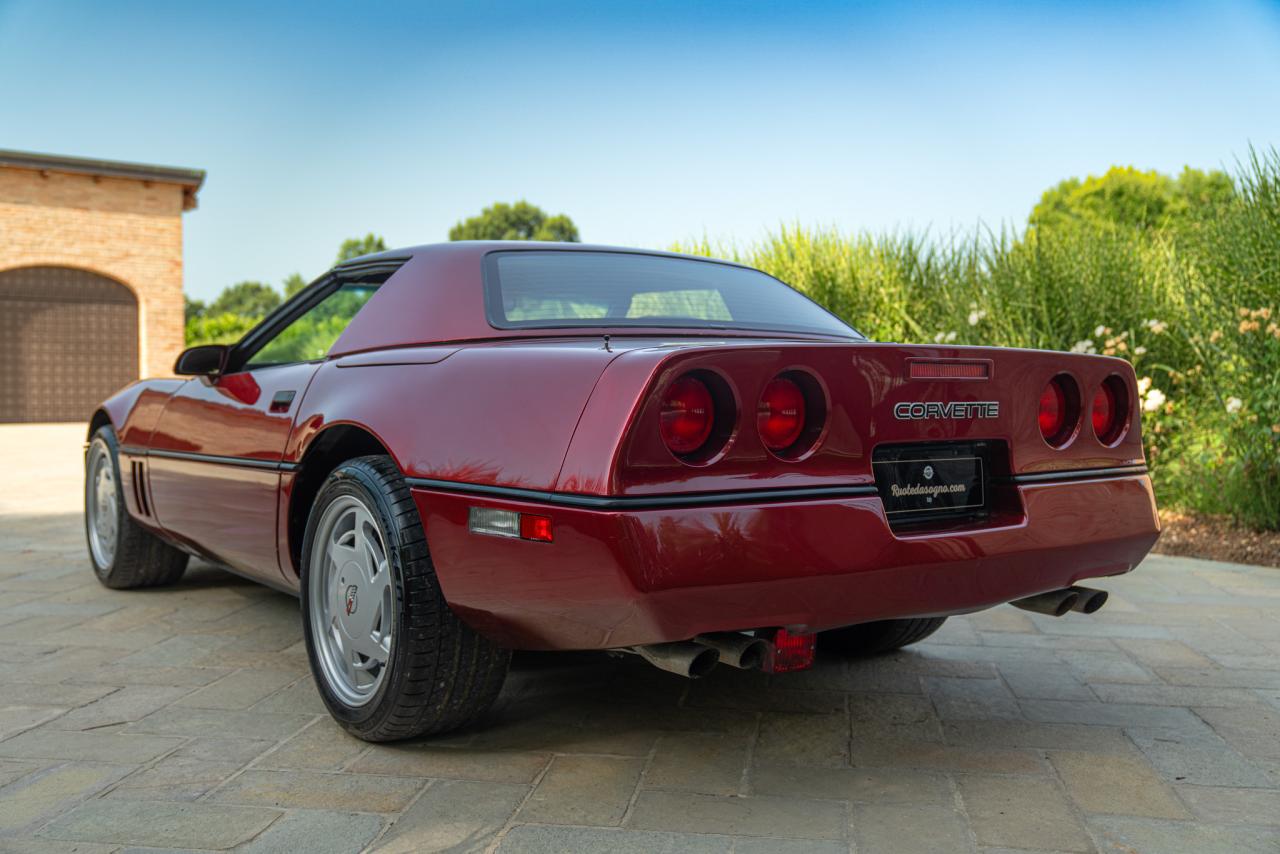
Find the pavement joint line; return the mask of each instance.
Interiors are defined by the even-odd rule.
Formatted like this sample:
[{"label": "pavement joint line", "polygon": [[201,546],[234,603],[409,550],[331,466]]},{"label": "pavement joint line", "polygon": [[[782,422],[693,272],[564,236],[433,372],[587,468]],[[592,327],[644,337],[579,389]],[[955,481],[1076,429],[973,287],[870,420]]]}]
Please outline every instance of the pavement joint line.
[{"label": "pavement joint line", "polygon": [[762,727],[763,712],[756,712],[751,730],[749,735],[743,769],[739,779],[738,796],[745,797],[751,792],[751,773],[755,763],[755,755]]},{"label": "pavement joint line", "polygon": [[659,735],[654,741],[647,754],[639,775],[622,816],[619,820],[618,827],[624,827],[632,815],[637,801],[644,786],[647,775],[654,761],[658,748],[664,736]]},{"label": "pavement joint line", "polygon": [[516,822],[516,818],[534,794],[560,754],[552,753],[529,785],[525,795],[520,800],[485,850],[485,854],[494,854],[513,828],[525,822]]},{"label": "pavement joint line", "polygon": [[195,802],[206,802],[211,800],[213,796],[249,770],[259,770],[258,766],[261,761],[279,751],[286,742],[303,732],[315,723],[321,717],[317,714],[309,721],[294,731],[277,740],[274,745],[256,756],[226,779],[195,799]]}]

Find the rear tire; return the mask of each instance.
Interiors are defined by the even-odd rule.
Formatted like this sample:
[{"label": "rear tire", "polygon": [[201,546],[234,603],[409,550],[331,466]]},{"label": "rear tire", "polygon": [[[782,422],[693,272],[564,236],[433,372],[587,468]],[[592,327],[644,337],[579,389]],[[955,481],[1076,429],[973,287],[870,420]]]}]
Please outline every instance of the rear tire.
[{"label": "rear tire", "polygon": [[890,652],[920,641],[935,633],[945,623],[946,617],[932,617],[872,622],[819,633],[818,638],[818,647],[823,650],[849,656],[869,656]]},{"label": "rear tire", "polygon": [[306,644],[312,672],[323,701],[336,721],[355,736],[373,743],[447,732],[473,722],[489,708],[500,692],[511,656],[460,621],[445,601],[430,556],[416,505],[395,463],[386,456],[366,456],[344,462],[328,476],[310,511],[302,549],[301,600]]},{"label": "rear tire", "polygon": [[167,585],[179,581],[185,570],[190,556],[160,539],[135,522],[126,508],[120,477],[117,441],[111,426],[102,426],[94,434],[86,454],[85,517],[86,537],[91,564],[99,581],[110,589],[127,589]]}]

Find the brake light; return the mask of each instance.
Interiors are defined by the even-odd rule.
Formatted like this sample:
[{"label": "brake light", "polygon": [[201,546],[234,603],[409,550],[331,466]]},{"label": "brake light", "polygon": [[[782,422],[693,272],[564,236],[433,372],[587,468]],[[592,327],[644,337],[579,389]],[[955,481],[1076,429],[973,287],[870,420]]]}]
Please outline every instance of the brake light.
[{"label": "brake light", "polygon": [[1056,447],[1061,447],[1066,444],[1075,432],[1079,421],[1080,397],[1078,388],[1068,375],[1060,374],[1052,379],[1045,387],[1040,396],[1038,412],[1038,424],[1041,433],[1047,443]]},{"label": "brake light", "polygon": [[1095,435],[1104,445],[1111,445],[1118,441],[1124,433],[1128,414],[1129,388],[1120,377],[1113,375],[1102,382],[1094,396],[1091,407],[1091,419]]},{"label": "brake light", "polygon": [[797,442],[805,426],[806,404],[804,393],[796,383],[784,377],[776,377],[766,385],[759,402],[757,420],[759,433],[766,447],[774,451],[784,450]]},{"label": "brake light", "polygon": [[668,388],[663,398],[660,417],[660,431],[663,441],[672,452],[678,455],[686,455],[695,452],[705,444],[711,432],[714,420],[714,405],[711,393],[705,383],[690,375],[685,375],[674,381]]}]

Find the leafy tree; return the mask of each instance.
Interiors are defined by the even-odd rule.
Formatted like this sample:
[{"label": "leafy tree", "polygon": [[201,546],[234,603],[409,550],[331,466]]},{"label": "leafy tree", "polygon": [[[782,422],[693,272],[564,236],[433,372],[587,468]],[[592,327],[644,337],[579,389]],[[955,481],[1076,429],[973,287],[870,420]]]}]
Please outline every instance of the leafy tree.
[{"label": "leafy tree", "polygon": [[192,299],[184,295],[184,322],[188,323],[194,318],[202,317],[207,312],[207,305],[202,301]]},{"label": "leafy tree", "polygon": [[285,298],[290,298],[304,288],[309,283],[301,274],[296,272],[286,277],[283,283]]},{"label": "leafy tree", "polygon": [[228,287],[209,305],[206,314],[210,316],[229,314],[245,317],[263,317],[282,302],[279,293],[269,286],[260,282],[244,281]]},{"label": "leafy tree", "polygon": [[1142,171],[1130,166],[1114,166],[1103,175],[1067,179],[1045,192],[1031,214],[1029,224],[1034,228],[1052,229],[1075,224],[1109,224],[1146,230],[1169,226],[1176,226],[1203,215],[1234,197],[1235,189],[1231,177],[1220,171],[1205,172],[1188,167],[1176,178],[1153,171]]},{"label": "leafy tree", "polygon": [[349,238],[342,243],[335,263],[340,263],[363,255],[386,251],[387,247],[385,241],[381,236],[370,233],[362,238]]},{"label": "leafy tree", "polygon": [[548,216],[541,208],[522,200],[512,204],[499,202],[483,210],[480,215],[458,222],[449,232],[449,240],[527,240],[579,242],[580,238],[577,228],[569,217],[563,214]]}]

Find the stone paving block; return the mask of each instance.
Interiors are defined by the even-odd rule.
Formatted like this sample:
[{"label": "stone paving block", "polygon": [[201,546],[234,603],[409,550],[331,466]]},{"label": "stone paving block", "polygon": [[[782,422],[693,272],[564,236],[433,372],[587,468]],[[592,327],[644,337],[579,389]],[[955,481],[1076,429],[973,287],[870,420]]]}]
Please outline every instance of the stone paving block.
[{"label": "stone paving block", "polygon": [[1156,668],[1156,673],[1165,681],[1173,685],[1201,686],[1206,687],[1280,689],[1280,669],[1262,670],[1253,670],[1218,668],[1166,668]]},{"label": "stone paving block", "polygon": [[431,851],[483,851],[493,838],[504,826],[528,793],[528,786],[467,781],[436,781],[394,822],[389,830],[372,848],[380,854],[414,854]]},{"label": "stone paving block", "polygon": [[1239,823],[1280,827],[1280,789],[1256,789],[1186,785],[1177,785],[1175,789],[1180,797],[1200,819],[1211,823],[1234,824]]},{"label": "stone paving block", "polygon": [[213,761],[171,755],[148,767],[140,770],[121,781],[111,792],[109,796],[136,799],[177,800],[195,800],[225,781],[243,767],[242,763]]},{"label": "stone paving block", "polygon": [[232,672],[230,668],[108,665],[96,668],[86,668],[86,672],[64,676],[78,683],[101,684],[117,686],[140,685],[158,685],[196,688],[204,686],[217,680]]},{"label": "stone paving block", "polygon": [[302,810],[296,810],[288,813],[275,822],[265,831],[237,850],[242,854],[344,854],[363,850],[381,832],[385,820],[379,816],[357,813]]},{"label": "stone paving block", "polygon": [[71,711],[51,724],[51,728],[60,729],[91,730],[114,724],[133,722],[166,706],[188,693],[190,688],[162,686],[126,686],[98,700]]},{"label": "stone paving block", "polygon": [[882,804],[949,804],[953,802],[953,792],[945,774],[904,768],[879,769],[815,768],[788,766],[753,767],[750,776],[751,794],[816,799],[846,800],[854,802]]},{"label": "stone paving block", "polygon": [[407,744],[377,745],[348,766],[348,770],[357,773],[468,780],[503,783],[531,783],[550,761],[551,754],[476,750],[463,747],[435,747],[433,743],[416,742]]},{"label": "stone paving block", "polygon": [[393,813],[404,809],[425,784],[422,779],[352,774],[333,774],[310,771],[278,771],[250,769],[231,780],[212,794],[210,800],[221,803],[291,808],[344,810],[357,805],[365,812]]},{"label": "stone paving block", "polygon": [[913,768],[942,771],[987,771],[999,773],[1022,774],[1047,773],[1047,768],[1038,756],[1028,751],[1013,749],[972,748],[962,746],[905,741],[899,742],[879,740],[867,742],[853,742],[851,746],[851,764],[855,767],[868,767]]},{"label": "stone paving block", "polygon": [[1194,852],[1198,854],[1274,854],[1280,846],[1280,837],[1273,828],[1212,825],[1201,823],[1160,821],[1145,819],[1100,816],[1090,818],[1089,824],[1104,851],[1144,852]]},{"label": "stone paving block", "polygon": [[176,703],[180,706],[214,709],[246,709],[263,699],[297,681],[299,677],[296,671],[274,670],[238,670],[222,679],[184,697]]},{"label": "stone paving block", "polygon": [[1180,729],[1186,731],[1203,731],[1204,724],[1187,709],[1158,706],[1114,703],[1040,700],[1021,701],[1022,710],[1030,721],[1050,723],[1076,723],[1099,726]]},{"label": "stone paving block", "polygon": [[85,803],[46,826],[37,836],[58,840],[100,842],[168,848],[230,848],[251,839],[268,827],[280,814],[277,810],[203,803],[164,802],[100,799]]},{"label": "stone paving block", "polygon": [[1159,682],[1157,678],[1151,670],[1137,663],[1128,654],[1121,652],[1058,650],[1057,656],[1079,680],[1092,685],[1107,683],[1139,684]]},{"label": "stone paving block", "polygon": [[754,753],[754,762],[761,765],[776,764],[833,767],[848,765],[849,751],[849,721],[845,715],[816,715],[781,713],[767,713],[762,716],[759,734]]},{"label": "stone paving block", "polygon": [[1050,780],[1032,777],[970,775],[959,778],[961,795],[972,828],[980,845],[1033,848],[1048,844],[1064,851],[1090,852],[1094,850],[1087,834],[1072,812],[1065,796]]},{"label": "stone paving block", "polygon": [[965,817],[958,812],[953,804],[940,805],[900,804],[860,804],[853,807],[853,828],[856,850],[861,854],[894,854],[905,851],[961,852],[973,850]]},{"label": "stone paving block", "polygon": [[256,712],[271,714],[327,715],[328,712],[321,699],[314,682],[311,678],[303,678],[286,688],[267,697],[251,707]]},{"label": "stone paving block", "polygon": [[738,797],[644,790],[637,798],[626,826],[640,829],[750,836],[773,836],[786,838],[839,840],[845,838],[849,820],[846,805],[836,801],[770,797]]},{"label": "stone paving block", "polygon": [[25,732],[0,743],[0,757],[23,758],[36,758],[112,762],[124,764],[143,763],[169,752],[182,744],[182,739],[155,735],[131,734],[96,731],[90,732],[60,731],[43,728]]},{"label": "stone paving block", "polygon": [[518,821],[557,824],[595,825],[616,825],[621,822],[638,782],[644,763],[639,759],[597,756],[557,756],[519,812]]},{"label": "stone paving block", "polygon": [[120,689],[116,686],[105,685],[61,684],[33,684],[19,680],[5,683],[5,693],[8,700],[17,704],[55,706],[73,708],[93,702]]},{"label": "stone paving block", "polygon": [[932,742],[940,742],[942,726],[933,702],[927,697],[908,694],[879,694],[856,694],[849,697],[849,709],[851,725],[850,735],[854,742],[885,739],[900,741],[910,740]]},{"label": "stone paving block", "polygon": [[1082,683],[1067,665],[1056,664],[1001,664],[998,669],[1014,695],[1022,699],[1078,700],[1093,701],[1095,696],[1088,686]]},{"label": "stone paving block", "polygon": [[1131,728],[1127,733],[1162,778],[1169,782],[1184,782],[1197,785],[1270,788],[1274,785],[1268,774],[1235,751],[1224,741],[1211,731],[1189,734],[1183,731]]},{"label": "stone paving block", "polygon": [[830,841],[750,837],[734,837],[733,842],[733,854],[846,854],[850,849],[848,845],[842,842]]},{"label": "stone paving block", "polygon": [[315,720],[310,726],[289,738],[276,749],[263,756],[256,766],[262,768],[326,770],[339,770],[352,760],[370,748],[369,744],[351,735],[327,716]]},{"label": "stone paving block", "polygon": [[271,740],[282,739],[299,731],[315,718],[309,716],[278,714],[266,714],[250,711],[167,707],[128,725],[129,732],[187,736],[201,736],[218,735]]},{"label": "stone paving block", "polygon": [[35,763],[0,760],[0,788],[20,778],[37,769],[41,766]]},{"label": "stone paving block", "polygon": [[942,720],[980,720],[997,719],[1020,720],[1023,716],[1016,700],[1002,681],[994,678],[988,679],[925,677],[924,684],[926,693],[932,700]]},{"label": "stone paving block", "polygon": [[34,830],[44,820],[66,810],[106,787],[132,770],[131,766],[78,763],[63,763],[36,770],[22,776],[0,789],[0,835],[10,835],[23,829]]},{"label": "stone paving block", "polygon": [[53,720],[66,712],[68,707],[37,705],[8,705],[0,707],[0,740]]},{"label": "stone paving block", "polygon": [[1193,709],[1216,733],[1244,755],[1253,758],[1280,760],[1280,711],[1274,711],[1268,708],[1221,708],[1207,707]]},{"label": "stone paving block", "polygon": [[238,763],[244,765],[262,754],[276,743],[269,740],[241,739],[230,737],[209,736],[192,739],[174,752],[171,756],[213,761],[221,761]]},{"label": "stone paving block", "polygon": [[748,736],[730,736],[718,733],[675,733],[664,735],[659,739],[653,759],[645,773],[644,786],[702,793],[728,795],[737,794],[742,784],[750,744]]},{"label": "stone paving block", "polygon": [[1184,707],[1257,707],[1265,703],[1254,690],[1243,689],[1213,688],[1156,684],[1132,685],[1100,683],[1091,686],[1093,693],[1103,702],[1145,705],[1162,705]]},{"label": "stone paving block", "polygon": [[[497,850],[501,854],[732,854],[741,854],[746,850],[739,845],[735,850],[733,839],[712,835],[630,831],[610,828],[594,828],[530,824],[513,827],[504,837]],[[770,848],[776,854],[783,854],[777,848]]]},{"label": "stone paving block", "polygon": [[1077,724],[1035,723],[1003,721],[954,721],[944,725],[944,736],[947,743],[962,746],[1002,749],[1015,748],[1026,748],[1086,750],[1093,753],[1115,753],[1135,755],[1138,751],[1120,728]]},{"label": "stone paving block", "polygon": [[1185,820],[1193,817],[1147,764],[1135,756],[1118,756],[1076,751],[1051,751],[1048,756],[1063,782],[1070,797],[1084,812]]},{"label": "stone paving block", "polygon": [[1179,640],[1127,639],[1118,639],[1114,643],[1138,662],[1147,667],[1209,667],[1213,662]]}]

